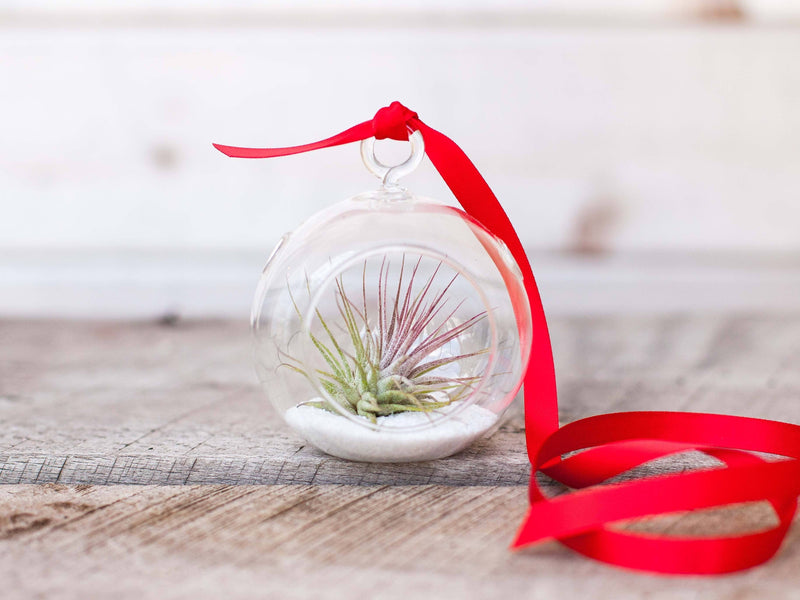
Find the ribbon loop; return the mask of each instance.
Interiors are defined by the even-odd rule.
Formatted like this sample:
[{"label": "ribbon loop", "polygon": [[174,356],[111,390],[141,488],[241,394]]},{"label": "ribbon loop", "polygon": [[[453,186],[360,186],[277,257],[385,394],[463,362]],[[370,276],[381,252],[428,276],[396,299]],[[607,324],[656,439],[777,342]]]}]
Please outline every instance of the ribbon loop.
[{"label": "ribbon loop", "polygon": [[[530,485],[530,509],[513,545],[518,547],[553,538],[583,555],[615,565],[661,573],[718,574],[748,568],[768,560],[778,549],[794,517],[800,486],[800,426],[784,423],[730,416],[684,413],[619,413],[587,418],[559,428],[557,396],[552,350],[544,311],[528,258],[513,226],[491,189],[462,149],[451,139],[420,121],[417,114],[396,101],[376,112],[375,117],[319,142],[294,147],[257,149],[215,145],[225,155],[244,158],[266,158],[316,150],[371,138],[409,140],[409,128],[422,134],[427,155],[465,211],[505,242],[521,269],[533,325],[529,363],[524,380],[526,446],[532,466]],[[617,520],[680,510],[718,506],[761,498],[772,504],[780,523],[769,530],[744,535],[709,538],[672,538],[661,536],[643,536],[605,527]],[[698,450],[724,463],[726,468],[631,481],[623,485],[599,488],[594,485],[647,461],[689,450]],[[536,483],[536,472],[540,470],[566,484],[585,489],[553,499],[544,496]],[[757,452],[775,453],[786,458],[780,462],[765,462]],[[561,455],[584,449],[566,459]]]}]

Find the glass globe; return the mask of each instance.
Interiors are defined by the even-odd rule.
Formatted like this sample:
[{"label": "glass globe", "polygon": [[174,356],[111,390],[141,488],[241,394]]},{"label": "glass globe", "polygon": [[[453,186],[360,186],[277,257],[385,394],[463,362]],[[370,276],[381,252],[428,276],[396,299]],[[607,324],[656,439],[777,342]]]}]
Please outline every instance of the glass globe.
[{"label": "glass globe", "polygon": [[279,242],[262,273],[252,311],[256,369],[269,400],[295,432],[322,451],[346,459],[375,462],[403,462],[435,459],[454,454],[493,430],[519,390],[528,359],[531,328],[529,308],[519,268],[503,242],[461,210],[429,199],[418,198],[392,184],[377,191],[365,193],[320,211]]}]

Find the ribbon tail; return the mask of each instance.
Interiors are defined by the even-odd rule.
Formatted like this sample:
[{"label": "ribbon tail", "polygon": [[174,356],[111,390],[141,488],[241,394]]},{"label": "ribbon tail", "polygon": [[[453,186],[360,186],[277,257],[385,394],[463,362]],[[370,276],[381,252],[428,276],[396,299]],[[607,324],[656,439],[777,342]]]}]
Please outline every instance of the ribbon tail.
[{"label": "ribbon tail", "polygon": [[545,438],[558,429],[558,412],[555,368],[547,323],[536,280],[523,246],[508,216],[486,181],[466,154],[453,140],[417,119],[412,119],[409,124],[420,130],[424,137],[426,151],[433,164],[465,211],[485,226],[505,243],[523,273],[523,280],[529,300],[532,322],[532,333],[530,359],[524,379],[526,438],[527,451],[532,462]]},{"label": "ribbon tail", "polygon": [[350,143],[373,137],[373,126],[371,121],[366,121],[328,138],[317,142],[296,146],[277,148],[249,148],[229,146],[218,144],[212,144],[216,149],[228,156],[234,158],[268,158],[291,155]]}]

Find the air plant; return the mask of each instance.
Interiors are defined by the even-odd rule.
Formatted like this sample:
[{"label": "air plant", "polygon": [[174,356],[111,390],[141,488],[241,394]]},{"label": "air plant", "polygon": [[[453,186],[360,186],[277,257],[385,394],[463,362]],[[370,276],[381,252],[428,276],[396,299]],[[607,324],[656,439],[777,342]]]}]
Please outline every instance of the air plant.
[{"label": "air plant", "polygon": [[[396,289],[389,290],[389,262],[385,256],[381,264],[377,285],[377,314],[369,314],[367,298],[367,264],[365,260],[362,273],[361,298],[356,301],[346,292],[342,276],[337,277],[335,283],[335,302],[341,322],[334,328],[316,309],[316,316],[325,332],[321,337],[308,332],[310,340],[329,368],[315,370],[316,377],[330,398],[348,412],[365,417],[375,424],[377,417],[404,412],[428,412],[444,407],[461,398],[473,387],[480,377],[451,377],[436,371],[448,365],[486,353],[488,349],[452,356],[438,356],[443,347],[469,330],[486,317],[485,310],[454,326],[450,321],[464,301],[448,308],[448,291],[459,276],[455,274],[441,290],[432,292],[434,281],[442,265],[441,261],[416,294],[413,290],[422,256],[407,274],[406,259],[402,257]],[[282,364],[312,380],[303,363],[283,353],[286,359]],[[313,400],[304,404],[338,413],[328,400]],[[296,303],[295,308],[302,319]]]}]

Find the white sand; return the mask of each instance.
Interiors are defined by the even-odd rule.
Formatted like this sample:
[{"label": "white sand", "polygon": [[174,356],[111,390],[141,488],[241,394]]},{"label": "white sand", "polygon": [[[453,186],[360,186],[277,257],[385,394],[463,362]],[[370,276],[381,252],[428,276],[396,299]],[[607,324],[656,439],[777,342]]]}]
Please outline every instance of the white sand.
[{"label": "white sand", "polygon": [[[329,454],[350,460],[368,462],[406,462],[428,460],[446,457],[463,449],[487,432],[497,422],[497,414],[472,404],[454,417],[445,420],[427,429],[409,432],[395,431],[395,427],[413,427],[430,423],[426,413],[408,412],[378,418],[378,424],[389,425],[386,430],[376,431],[359,424],[346,417],[310,406],[296,406],[286,411],[285,418],[289,425],[315,447]],[[456,404],[436,412],[439,413],[457,409]]]}]

